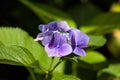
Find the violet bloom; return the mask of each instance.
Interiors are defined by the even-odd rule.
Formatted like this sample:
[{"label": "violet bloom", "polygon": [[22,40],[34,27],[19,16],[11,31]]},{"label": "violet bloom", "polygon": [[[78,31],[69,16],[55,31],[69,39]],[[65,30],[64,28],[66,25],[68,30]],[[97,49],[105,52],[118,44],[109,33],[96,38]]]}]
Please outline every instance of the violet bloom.
[{"label": "violet bloom", "polygon": [[71,53],[72,51],[72,47],[67,43],[67,39],[65,35],[64,35],[59,32],[55,32],[50,43],[49,44],[45,46],[45,49],[49,57],[55,56],[60,57],[65,56]]},{"label": "violet bloom", "polygon": [[45,49],[49,57],[55,56],[59,57],[66,56],[72,53],[72,52],[77,55],[81,56],[85,56],[86,54],[84,50],[82,49],[87,46],[89,39],[89,37],[83,33],[76,29],[74,29],[70,28],[66,22],[65,21],[61,21],[57,22],[58,21],[54,21],[52,22],[51,22],[46,25],[39,25],[39,30],[42,31],[38,34],[36,39],[34,40],[39,41],[41,41],[43,45],[44,47],[45,45]]},{"label": "violet bloom", "polygon": [[48,25],[42,25],[44,24],[40,25],[39,25],[38,29],[42,32],[51,31],[57,31],[57,30],[65,32],[70,29],[67,23],[65,22],[67,21],[62,21],[56,22],[58,21],[55,21],[48,23]]},{"label": "violet bloom", "polygon": [[86,54],[83,48],[84,48],[88,45],[89,37],[85,34],[76,29],[71,29],[68,31],[71,44],[71,45],[73,49],[73,53],[80,56],[86,56]]},{"label": "violet bloom", "polygon": [[61,21],[57,22],[58,21],[55,21],[48,23],[48,25],[44,25],[44,24],[39,25],[38,29],[42,32],[38,34],[36,39],[34,40],[37,41],[42,41],[42,43],[44,46],[49,43],[50,43],[51,40],[54,32],[56,31],[65,32],[70,29],[66,22],[65,21]]}]

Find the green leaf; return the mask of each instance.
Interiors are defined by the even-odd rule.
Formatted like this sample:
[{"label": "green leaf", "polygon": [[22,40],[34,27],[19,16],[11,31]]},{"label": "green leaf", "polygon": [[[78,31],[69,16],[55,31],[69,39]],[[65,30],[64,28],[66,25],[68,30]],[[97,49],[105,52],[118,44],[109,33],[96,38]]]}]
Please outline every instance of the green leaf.
[{"label": "green leaf", "polygon": [[[49,67],[51,62],[51,58],[49,57],[48,56],[45,51],[44,49],[38,42],[34,41],[34,40],[30,35],[29,37],[28,33],[23,30],[22,30],[19,28],[12,28],[4,27],[0,27],[0,40],[3,44],[4,43],[5,46],[17,45],[23,47],[27,49],[31,52],[35,59],[35,60],[39,62],[39,64],[40,68],[44,70],[45,72]],[[63,72],[64,63],[62,64],[55,69],[56,72],[61,72],[59,73]],[[55,58],[55,59],[54,63],[55,65],[58,60],[58,58]],[[39,72],[38,70],[37,72]]]},{"label": "green leaf", "polygon": [[103,69],[99,71],[98,76],[99,80],[109,80],[107,79],[111,78],[111,80],[120,80],[116,78],[120,78],[120,63],[113,63],[115,64],[110,64],[108,68]]},{"label": "green leaf", "polygon": [[66,14],[58,9],[51,6],[45,5],[46,4],[41,4],[36,2],[35,4],[35,2],[31,2],[27,0],[20,0],[20,2],[21,2],[27,6],[29,8],[41,19],[45,22],[47,23],[51,21],[58,21],[63,20],[67,21],[70,26],[75,27],[76,27],[76,25],[74,21]]},{"label": "green leaf", "polygon": [[87,53],[86,57],[79,57],[79,61],[77,62],[79,62],[79,66],[81,66],[81,67],[90,69],[94,70],[98,70],[102,68],[107,67],[107,65],[108,65],[106,61],[106,57],[99,52],[95,51],[88,51],[85,53]]},{"label": "green leaf", "polygon": [[[65,62],[63,60],[55,69],[53,72],[53,74],[54,76],[60,74],[58,75],[63,74],[64,74],[64,72]],[[54,59],[53,64],[51,69],[53,69],[54,66],[59,62],[60,58],[58,57],[54,57]]]},{"label": "green leaf", "polygon": [[54,80],[80,80],[80,79],[72,75],[58,75],[60,76],[55,76],[51,79]]},{"label": "green leaf", "polygon": [[79,59],[86,62],[90,64],[98,63],[106,61],[106,60],[105,56],[100,53],[101,52],[93,51],[87,51],[89,52],[85,52],[87,53],[86,57],[80,57]]},{"label": "green leaf", "polygon": [[3,47],[4,47],[4,45],[0,40],[0,48]]},{"label": "green leaf", "polygon": [[38,60],[41,66],[42,65],[45,69],[48,68],[48,67],[50,63],[50,60],[52,59],[48,58],[48,57],[44,50],[42,46],[39,46],[41,45],[37,42],[35,42],[33,38],[28,35],[28,33],[18,28],[12,28],[4,27],[0,27],[0,40],[3,44],[4,43],[5,46],[17,45],[23,47],[27,49],[31,52],[37,62]]},{"label": "green leaf", "polygon": [[119,24],[120,18],[120,13],[105,13],[98,15],[94,18],[91,20],[90,21],[88,25],[81,26],[81,29],[80,30],[86,33],[91,34],[106,34],[110,32],[114,29],[116,28],[120,28],[120,22]]},{"label": "green leaf", "polygon": [[41,47],[38,43],[34,41],[32,37],[29,36],[27,32],[24,31],[19,28],[15,28],[1,27],[0,30],[0,37],[1,35],[0,40],[3,44],[4,42],[5,47],[6,46],[16,45],[21,46],[27,49],[33,54],[36,59],[38,59],[38,58],[39,53],[37,52],[41,50],[38,50],[42,48]]},{"label": "green leaf", "polygon": [[22,47],[18,46],[6,46],[1,48],[0,49],[0,63],[7,64],[17,65],[28,66],[30,67],[32,63],[33,64],[35,61],[35,60],[32,54],[26,49]]},{"label": "green leaf", "polygon": [[88,48],[97,48],[103,46],[106,42],[106,40],[104,36],[100,35],[89,35],[90,41],[89,39]]}]

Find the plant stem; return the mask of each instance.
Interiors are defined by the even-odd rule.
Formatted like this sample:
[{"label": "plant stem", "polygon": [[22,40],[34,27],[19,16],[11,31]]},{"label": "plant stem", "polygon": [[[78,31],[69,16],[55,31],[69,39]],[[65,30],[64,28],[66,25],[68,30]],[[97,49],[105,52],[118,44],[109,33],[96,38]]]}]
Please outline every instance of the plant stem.
[{"label": "plant stem", "polygon": [[[47,72],[46,72],[46,75],[45,78],[46,78],[46,80],[48,79],[51,73],[53,72],[56,68],[64,60],[61,58],[59,59],[58,63],[56,63],[56,65],[52,68],[54,57],[52,59],[50,66]],[[51,68],[52,68],[52,69]]]},{"label": "plant stem", "polygon": [[27,68],[30,73],[30,74],[32,78],[32,80],[36,80],[34,73],[32,69],[33,68]]},{"label": "plant stem", "polygon": [[48,69],[48,73],[52,67],[54,61],[54,57],[52,57],[51,63],[49,68]]},{"label": "plant stem", "polygon": [[50,70],[49,73],[52,73],[56,68],[63,60],[60,58],[58,63],[53,67],[54,68]]},{"label": "plant stem", "polygon": [[47,73],[46,71],[46,75],[45,78],[47,79],[49,77],[49,73],[52,67],[54,61],[54,57],[53,56],[50,64],[50,68],[49,66]]}]

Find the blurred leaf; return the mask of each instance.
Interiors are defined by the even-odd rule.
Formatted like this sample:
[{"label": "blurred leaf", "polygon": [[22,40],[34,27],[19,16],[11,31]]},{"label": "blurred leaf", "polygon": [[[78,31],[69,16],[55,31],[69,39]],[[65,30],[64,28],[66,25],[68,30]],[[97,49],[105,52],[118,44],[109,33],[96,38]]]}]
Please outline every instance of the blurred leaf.
[{"label": "blurred leaf", "polygon": [[100,53],[96,51],[88,51],[86,57],[80,57],[79,59],[86,62],[90,64],[98,63],[106,61],[106,60],[105,56]]},{"label": "blurred leaf", "polygon": [[55,76],[51,79],[54,80],[80,80],[80,79],[72,75],[58,75],[60,76]]},{"label": "blurred leaf", "polygon": [[99,15],[98,15],[94,18],[92,19],[88,25],[81,26],[81,29],[80,30],[86,33],[91,34],[106,34],[110,32],[114,29],[116,28],[120,28],[120,21],[119,23],[120,19],[120,13],[104,13]]},{"label": "blurred leaf", "polygon": [[[110,55],[116,58],[119,58],[120,56],[120,41],[119,43],[120,39],[119,38],[120,34],[118,33],[115,34],[115,30],[113,34],[115,35],[112,35],[116,37],[111,37],[111,39],[109,39],[108,43],[107,41],[107,47],[110,53]],[[118,36],[115,36],[116,35]]]},{"label": "blurred leaf", "polygon": [[[86,4],[82,4],[74,6],[71,8],[70,9],[68,13],[69,13],[76,22],[78,26],[84,25],[88,23],[91,19],[92,18],[97,15],[101,12],[99,8],[96,6],[90,3],[84,3]],[[89,12],[89,16],[88,14]]]},{"label": "blurred leaf", "polygon": [[113,3],[111,6],[110,11],[113,12],[120,12],[120,3]]},{"label": "blurred leaf", "polygon": [[31,65],[35,62],[35,60],[32,54],[26,49],[22,47],[18,46],[6,46],[1,48],[0,49],[0,63],[6,64],[19,65],[31,67],[35,65]]},{"label": "blurred leaf", "polygon": [[91,48],[100,47],[103,46],[106,42],[106,40],[104,36],[100,35],[89,35],[90,41],[89,39],[88,48]]},{"label": "blurred leaf", "polygon": [[[98,76],[99,80],[118,80],[120,79],[120,64],[118,62],[117,64],[113,63],[115,64],[110,64],[109,67],[102,70],[98,73]],[[107,76],[106,77],[106,78],[103,77]],[[110,79],[110,78],[111,78],[112,79]]]},{"label": "blurred leaf", "polygon": [[0,40],[0,48],[3,47],[4,47],[4,45]]},{"label": "blurred leaf", "polygon": [[41,4],[36,2],[35,4],[35,2],[31,2],[27,0],[20,0],[20,2],[21,2],[27,6],[29,8],[41,19],[45,22],[47,23],[51,21],[58,21],[63,20],[67,21],[68,24],[72,27],[76,27],[76,24],[68,15],[61,11],[51,6],[45,5],[46,4]]},{"label": "blurred leaf", "polygon": [[87,51],[86,54],[87,52],[87,56],[85,57],[80,57],[78,62],[80,63],[78,65],[84,68],[85,68],[93,70],[97,70],[101,69],[105,67],[107,67],[108,64],[107,64],[105,56],[100,53],[96,51]]},{"label": "blurred leaf", "polygon": [[103,73],[104,72],[114,75],[118,77],[120,77],[120,64],[112,64],[107,68],[102,70],[101,72]]}]

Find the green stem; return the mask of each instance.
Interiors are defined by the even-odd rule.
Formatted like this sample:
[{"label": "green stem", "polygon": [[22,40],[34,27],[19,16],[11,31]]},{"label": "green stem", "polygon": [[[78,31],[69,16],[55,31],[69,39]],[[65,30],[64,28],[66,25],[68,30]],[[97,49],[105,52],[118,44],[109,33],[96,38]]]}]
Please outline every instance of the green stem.
[{"label": "green stem", "polygon": [[[52,59],[50,67],[46,73],[46,76],[45,76],[46,80],[48,79],[51,73],[52,73],[56,68],[64,60],[61,58],[59,59],[58,63],[56,63],[56,65],[52,68],[54,57]],[[51,68],[52,68],[52,69]]]},{"label": "green stem", "polygon": [[50,70],[49,73],[49,74],[53,72],[56,68],[63,60],[60,58],[59,62],[53,67],[54,68]]},{"label": "green stem", "polygon": [[36,80],[34,73],[32,69],[33,68],[27,68],[30,73],[30,74],[32,78],[32,80]]},{"label": "green stem", "polygon": [[52,60],[49,68],[48,69],[48,73],[52,67],[54,61],[54,57],[52,57]]},{"label": "green stem", "polygon": [[50,64],[50,68],[49,66],[47,73],[46,71],[46,75],[45,78],[47,79],[49,76],[49,72],[51,69],[54,61],[54,57],[53,56]]}]

